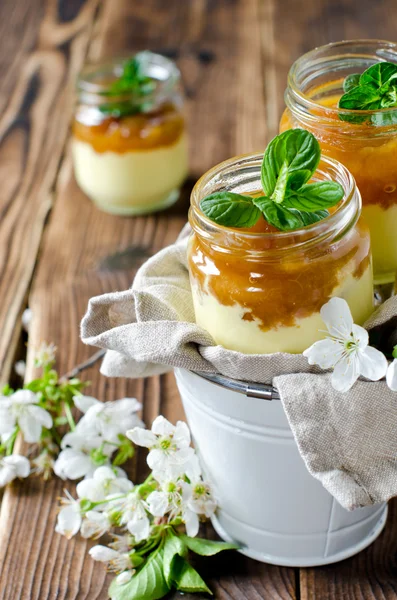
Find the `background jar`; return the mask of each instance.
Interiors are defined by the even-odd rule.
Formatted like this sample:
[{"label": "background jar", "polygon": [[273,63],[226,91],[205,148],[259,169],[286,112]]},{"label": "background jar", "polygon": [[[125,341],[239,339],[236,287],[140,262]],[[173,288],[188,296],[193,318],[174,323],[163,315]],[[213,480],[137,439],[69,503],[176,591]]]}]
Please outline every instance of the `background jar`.
[{"label": "background jar", "polygon": [[[383,61],[397,63],[397,44],[375,40],[359,40],[331,44],[315,49],[299,58],[293,65],[289,73],[285,100],[287,108],[281,120],[280,131],[297,127],[306,128],[316,135],[325,154],[342,162],[352,173],[361,192],[363,203],[363,214],[370,228],[375,279],[376,283],[386,283],[394,280],[397,269],[397,172],[396,164],[397,146],[397,108],[374,111],[356,111],[337,109],[337,102],[343,93],[343,80],[349,74],[362,72],[373,64]],[[342,119],[352,117],[365,117],[365,123],[350,122]]]},{"label": "background jar", "polygon": [[224,191],[253,194],[261,189],[260,176],[263,154],[255,154],[229,160],[213,168],[198,181],[192,192],[189,220],[193,230],[188,249],[188,262],[197,323],[209,332],[217,343],[229,349],[246,353],[301,352],[323,336],[324,325],[319,313],[322,306],[333,296],[345,298],[349,304],[356,323],[363,323],[373,311],[373,289],[369,231],[364,222],[360,219],[361,199],[353,178],[344,166],[329,158],[322,159],[313,179],[338,181],[343,187],[346,194],[334,212],[325,219],[310,226],[290,232],[270,231],[265,233],[222,227],[206,218],[199,206],[201,199],[212,193]]},{"label": "background jar", "polygon": [[188,172],[187,146],[180,81],[180,72],[172,61],[160,55],[146,51],[136,55],[143,73],[154,81],[153,89],[149,94],[125,93],[114,96],[109,94],[110,86],[121,76],[125,59],[115,59],[107,63],[87,66],[80,75],[77,84],[77,104],[73,127],[73,158],[76,180],[83,191],[104,211],[124,215],[144,214],[170,206],[177,200],[180,188]]}]

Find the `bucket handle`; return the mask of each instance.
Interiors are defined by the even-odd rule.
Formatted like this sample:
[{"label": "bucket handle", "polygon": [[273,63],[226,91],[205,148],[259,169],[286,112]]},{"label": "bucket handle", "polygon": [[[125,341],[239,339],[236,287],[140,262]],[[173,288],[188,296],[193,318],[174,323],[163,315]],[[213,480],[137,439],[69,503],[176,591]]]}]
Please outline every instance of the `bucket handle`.
[{"label": "bucket handle", "polygon": [[277,390],[271,385],[256,383],[250,383],[234,379],[218,374],[212,374],[201,372],[195,372],[195,374],[217,385],[245,395],[248,397],[252,397],[270,401],[275,400],[281,400]]}]

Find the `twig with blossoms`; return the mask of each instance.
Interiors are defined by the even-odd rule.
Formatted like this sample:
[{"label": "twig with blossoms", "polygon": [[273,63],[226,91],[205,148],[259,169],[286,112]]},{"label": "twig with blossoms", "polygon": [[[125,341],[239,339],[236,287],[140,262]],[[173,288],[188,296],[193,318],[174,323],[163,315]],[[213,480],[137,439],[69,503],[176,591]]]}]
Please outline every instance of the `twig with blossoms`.
[{"label": "twig with blossoms", "polygon": [[150,432],[136,426],[126,432],[126,437],[136,444],[150,449],[147,460],[152,472],[143,483],[135,485],[122,474],[107,466],[98,467],[91,476],[80,482],[76,487],[77,499],[73,498],[67,491],[58,518],[56,531],[71,539],[79,530],[82,537],[97,539],[105,535],[113,537],[112,543],[95,545],[89,552],[94,560],[105,563],[109,571],[114,572],[116,576],[108,590],[111,600],[158,600],[174,588],[182,592],[211,592],[196,570],[187,561],[189,550],[201,555],[210,556],[227,549],[235,549],[236,545],[198,538],[199,523],[213,515],[217,507],[210,483],[204,481],[195,451],[191,446],[190,432],[186,424],[180,421],[174,426],[160,415],[155,419]]},{"label": "twig with blossoms", "polygon": [[[81,394],[86,384],[74,376],[59,377],[54,368],[56,349],[54,345],[42,343],[35,357],[35,367],[42,370],[40,376],[26,384],[22,389],[14,390],[8,386],[4,387],[0,396],[0,488],[17,478],[25,478],[32,474],[40,475],[46,480],[55,474],[64,479],[77,479],[84,476],[89,476],[100,466],[111,466],[116,470],[134,454],[134,447],[130,440],[124,435],[126,428],[144,425],[137,415],[141,407],[140,403],[134,398],[124,398],[111,403],[103,403],[93,398]],[[25,456],[14,454],[15,442],[19,436],[30,445],[27,455],[34,457],[30,460]],[[85,414],[76,425],[72,411],[76,408]]]}]

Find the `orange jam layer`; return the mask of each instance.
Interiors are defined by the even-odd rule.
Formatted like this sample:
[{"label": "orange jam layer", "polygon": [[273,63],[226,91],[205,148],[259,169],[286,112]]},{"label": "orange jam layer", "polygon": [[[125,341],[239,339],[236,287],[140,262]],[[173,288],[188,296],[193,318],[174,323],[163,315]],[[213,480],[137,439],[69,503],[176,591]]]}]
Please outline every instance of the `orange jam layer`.
[{"label": "orange jam layer", "polygon": [[[338,135],[320,127],[320,119],[318,128],[304,125],[287,109],[282,116],[280,124],[280,132],[296,127],[303,127],[310,130],[318,139],[324,154],[339,161],[347,167],[355,178],[363,200],[364,205],[376,204],[385,209],[397,203],[397,170],[396,166],[397,146],[397,133],[384,135],[375,138],[370,136],[374,133],[374,126],[370,124],[347,124],[341,121],[342,128],[350,127],[351,133]],[[336,108],[340,97],[333,96],[319,102],[322,106]],[[333,118],[333,115],[327,114],[328,118]],[[318,115],[321,119],[320,109]],[[339,119],[336,114],[334,119]]]},{"label": "orange jam layer", "polygon": [[[362,219],[341,239],[330,244],[329,240],[302,250],[286,253],[285,258],[270,262],[269,258],[250,260],[235,251],[235,244],[227,253],[216,250],[213,243],[209,244],[194,233],[190,241],[188,261],[192,282],[199,286],[200,292],[213,294],[219,303],[226,306],[239,305],[244,311],[243,319],[249,321],[257,320],[260,327],[263,331],[296,325],[297,319],[302,319],[319,312],[322,306],[331,298],[336,287],[349,275],[358,280],[370,265],[370,245],[368,229]],[[271,249],[272,244],[271,240],[244,241],[243,252]],[[227,248],[234,231],[230,229],[215,243]],[[256,231],[269,231],[269,226],[264,220],[256,225]],[[344,268],[350,263],[348,271]]]},{"label": "orange jam layer", "polygon": [[163,106],[155,112],[137,114],[118,118],[114,117],[107,117],[98,125],[90,126],[83,123],[76,118],[73,123],[73,133],[76,138],[91,145],[96,152],[113,152],[121,154],[132,151],[149,150],[172,145],[178,141],[184,130],[184,118],[174,105],[168,104]]}]

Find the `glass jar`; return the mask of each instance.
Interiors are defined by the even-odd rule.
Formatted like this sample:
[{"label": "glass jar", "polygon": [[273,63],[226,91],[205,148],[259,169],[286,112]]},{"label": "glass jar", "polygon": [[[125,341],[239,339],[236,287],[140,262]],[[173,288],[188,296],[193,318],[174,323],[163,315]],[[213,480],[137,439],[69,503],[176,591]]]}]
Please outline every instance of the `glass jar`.
[{"label": "glass jar", "polygon": [[73,126],[72,150],[76,180],[83,191],[104,211],[124,215],[134,215],[152,212],[169,206],[177,200],[180,188],[187,174],[188,167],[185,125],[182,113],[182,97],[180,87],[180,72],[172,61],[160,55],[146,51],[136,55],[144,75],[150,78],[154,84],[149,94],[121,93],[117,96],[109,95],[110,86],[121,76],[125,60],[117,59],[101,65],[87,66],[80,74],[77,85],[78,100]]},{"label": "glass jar", "polygon": [[[299,58],[293,65],[289,73],[285,100],[287,108],[281,119],[280,130],[301,127],[309,130],[316,135],[325,154],[343,163],[351,172],[355,178],[363,199],[363,214],[370,228],[374,266],[375,283],[386,283],[394,280],[397,269],[397,175],[396,163],[397,143],[397,107],[373,111],[357,111],[337,109],[337,103],[343,92],[343,81],[346,76],[353,73],[361,73],[373,64],[383,61],[397,63],[397,43],[373,40],[357,40],[330,44],[313,50]],[[354,123],[342,119],[351,115],[367,117],[366,122]],[[381,120],[389,119],[391,125],[380,125]]]},{"label": "glass jar", "polygon": [[196,320],[199,325],[208,331],[217,343],[229,349],[249,354],[283,352],[300,353],[323,336],[324,324],[319,314],[322,306],[333,296],[344,298],[349,304],[356,324],[363,323],[373,311],[373,286],[369,231],[361,217],[361,198],[353,178],[344,166],[330,158],[323,158],[313,178],[314,181],[330,180],[339,182],[345,190],[344,198],[327,218],[307,227],[290,232],[281,232],[263,224],[250,230],[227,228],[216,224],[203,214],[199,205],[202,198],[212,193],[226,191],[253,195],[261,190],[260,174],[263,154],[255,154],[231,159],[213,168],[198,181],[192,192],[189,220],[193,230],[188,247],[188,261]]}]

